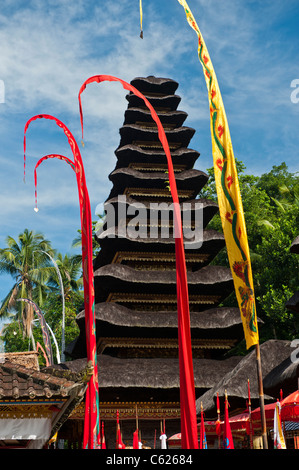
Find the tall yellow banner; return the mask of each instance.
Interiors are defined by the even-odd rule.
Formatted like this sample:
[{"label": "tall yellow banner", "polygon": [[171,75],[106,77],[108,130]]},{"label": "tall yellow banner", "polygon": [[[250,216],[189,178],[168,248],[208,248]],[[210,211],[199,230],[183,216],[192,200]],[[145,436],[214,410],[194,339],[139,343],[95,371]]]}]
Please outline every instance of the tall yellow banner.
[{"label": "tall yellow banner", "polygon": [[185,10],[188,23],[198,35],[198,56],[203,68],[204,75],[208,90],[210,113],[210,121],[214,170],[219,209],[224,233],[229,261],[233,277],[236,294],[241,314],[247,349],[259,342],[253,281],[248,242],[244,214],[235,162],[229,128],[221,95],[216,75],[205,43],[191,11],[185,0],[178,0]]}]

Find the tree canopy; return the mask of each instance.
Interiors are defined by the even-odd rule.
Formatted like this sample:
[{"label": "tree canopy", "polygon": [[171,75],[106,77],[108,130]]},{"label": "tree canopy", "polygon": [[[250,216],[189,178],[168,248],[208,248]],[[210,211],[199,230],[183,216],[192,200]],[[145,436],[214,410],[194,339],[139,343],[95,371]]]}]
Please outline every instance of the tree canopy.
[{"label": "tree canopy", "polygon": [[[258,317],[265,323],[259,326],[261,341],[272,338],[287,339],[293,339],[297,337],[299,324],[295,314],[287,310],[285,305],[287,301],[298,289],[299,284],[298,257],[290,252],[290,247],[299,232],[299,177],[297,173],[290,173],[285,163],[278,166],[274,166],[270,172],[263,174],[259,177],[245,174],[245,165],[237,160],[237,165],[247,231],[248,241],[250,250]],[[206,197],[217,201],[213,168],[209,169],[210,179],[200,197]],[[226,248],[215,259],[212,263],[229,266],[226,254]],[[222,231],[220,216],[218,215],[210,222],[209,227],[217,230]],[[229,304],[235,303],[234,295],[225,301]]]}]

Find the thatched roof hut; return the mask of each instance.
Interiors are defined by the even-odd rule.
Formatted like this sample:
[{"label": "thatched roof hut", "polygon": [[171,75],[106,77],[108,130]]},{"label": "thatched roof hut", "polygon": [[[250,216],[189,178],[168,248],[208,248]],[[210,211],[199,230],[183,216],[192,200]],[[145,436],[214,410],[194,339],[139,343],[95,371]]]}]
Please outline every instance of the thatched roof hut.
[{"label": "thatched roof hut", "polygon": [[[236,366],[226,374],[208,391],[197,400],[197,412],[200,412],[201,401],[206,415],[206,416],[215,418],[217,417],[216,402],[218,392],[221,405],[221,410],[224,411],[223,403],[226,389],[229,402],[232,410],[236,412],[246,409],[246,402],[248,399],[248,379],[250,382],[250,387],[252,407],[259,407],[259,394],[257,377],[256,356],[255,350],[253,350],[242,358]],[[273,340],[269,340],[260,346],[263,378],[266,377],[269,372],[283,361],[289,357],[292,351],[289,341]],[[273,395],[264,394],[265,403],[273,401]]]}]

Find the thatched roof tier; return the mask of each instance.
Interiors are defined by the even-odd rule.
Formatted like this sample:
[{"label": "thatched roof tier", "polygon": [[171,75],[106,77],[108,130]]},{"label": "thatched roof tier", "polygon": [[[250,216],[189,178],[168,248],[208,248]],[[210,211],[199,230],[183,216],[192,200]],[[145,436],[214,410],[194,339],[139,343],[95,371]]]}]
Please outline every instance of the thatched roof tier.
[{"label": "thatched roof tier", "polygon": [[[125,389],[129,387],[133,389],[145,388],[156,389],[178,389],[180,385],[179,376],[179,361],[175,358],[132,358],[122,359],[116,358],[106,355],[98,355],[97,360],[99,373],[98,374],[100,394],[104,388],[112,389],[119,388]],[[195,387],[199,390],[209,389],[226,373],[230,371],[240,361],[240,357],[232,357],[225,360],[194,359],[193,363],[194,369]],[[62,364],[54,365],[49,369],[67,369],[75,372],[80,369],[87,359],[78,359],[73,361]]]},{"label": "thatched roof tier", "polygon": [[[202,403],[206,417],[213,418],[217,417],[216,401],[218,392],[220,400],[222,414],[224,409],[223,406],[225,391],[226,389],[228,396],[228,400],[232,409],[236,410],[245,409],[248,398],[248,378],[250,382],[250,391],[251,395],[252,409],[259,406],[259,393],[257,377],[256,360],[256,353],[254,348],[233,368],[229,372],[222,376],[214,386],[197,400],[196,406],[198,414]],[[260,348],[262,367],[263,378],[283,360],[287,358],[291,353],[289,341],[273,340],[269,340],[261,345]],[[265,403],[273,401],[273,396],[264,394]]]},{"label": "thatched roof tier", "polygon": [[[161,331],[163,335],[168,335],[171,330],[175,330],[175,334],[177,337],[178,320],[176,312],[146,312],[128,309],[124,306],[114,303],[103,302],[95,304],[95,318],[97,323],[101,324],[99,331],[101,331],[101,335],[106,336],[106,332],[113,325],[113,332],[125,328],[131,330],[135,328],[138,329],[138,335],[142,334],[140,330],[151,330],[155,337]],[[229,334],[228,331],[235,329],[240,334],[242,330],[242,322],[239,309],[234,307],[221,307],[200,312],[191,312],[190,317],[190,321],[191,327],[195,334],[195,330],[198,330],[200,337],[224,338]],[[78,315],[76,319],[79,325],[85,319],[85,311],[83,310]],[[131,331],[130,336],[135,336]],[[119,336],[118,332],[113,335]],[[157,333],[153,332],[157,329]]]},{"label": "thatched roof tier", "polygon": [[[165,191],[165,195],[168,195],[168,200],[172,200],[171,194],[167,187],[168,175],[164,172],[145,172],[136,170],[132,168],[119,168],[111,173],[108,178],[113,182],[113,187],[108,198],[108,200],[118,195],[128,193],[130,196],[130,191],[126,188],[147,189],[152,190],[152,198],[158,201],[159,190]],[[183,191],[188,191],[188,200],[196,197],[204,186],[208,179],[208,175],[201,171],[193,169],[180,172],[176,176],[176,181],[178,192]]]},{"label": "thatched roof tier", "polygon": [[179,85],[177,81],[167,78],[158,77],[152,76],[146,77],[137,77],[133,79],[130,83],[142,93],[155,93],[167,95],[174,94],[177,89]]},{"label": "thatched roof tier", "polygon": [[[150,210],[152,214],[152,219],[157,215],[161,216],[164,212],[164,219],[171,221],[173,220],[173,205],[172,201],[154,204],[150,201],[145,201],[141,203],[135,199],[129,196],[121,197],[117,196],[106,201],[103,208],[107,215],[109,210],[113,205],[114,217],[116,224],[124,217],[129,218],[135,217],[142,208],[147,210],[146,219],[150,221]],[[180,202],[182,222],[184,225],[184,220],[193,221],[197,218],[199,221],[199,215],[202,220],[202,226],[204,229],[214,216],[219,210],[217,203],[206,199],[199,198],[197,199],[193,199],[186,202]],[[103,226],[106,230],[106,225]]]},{"label": "thatched roof tier", "polygon": [[[101,337],[112,338],[125,336],[127,338],[173,338],[177,339],[178,331],[178,324],[177,311],[157,311],[155,312],[139,310],[133,310],[114,302],[103,302],[95,304],[95,318],[97,331],[101,333]],[[229,339],[232,343],[243,338],[243,330],[241,318],[238,308],[230,307],[220,307],[200,312],[190,312],[190,321],[193,341],[195,339],[216,341],[218,344],[207,343],[207,348],[212,348],[217,346],[216,357],[219,356],[219,341],[223,341],[224,350]],[[86,354],[85,345],[85,311],[83,310],[78,315],[76,319],[80,330],[80,334],[76,341],[68,347],[68,354],[74,357],[81,357]]]},{"label": "thatched roof tier", "polygon": [[292,348],[292,343],[290,343],[289,356],[279,364],[270,371],[265,377],[263,381],[264,388],[265,392],[273,396],[278,397],[280,396],[280,390],[282,390],[284,397],[296,390],[299,389],[299,372],[298,349],[298,342],[295,340]]},{"label": "thatched roof tier", "polygon": [[[125,112],[124,121],[124,125],[130,124],[134,124],[147,127],[150,126],[156,128],[158,128],[148,108],[144,109],[130,107]],[[157,113],[160,120],[163,126],[164,130],[182,126],[184,122],[188,116],[186,112],[178,110],[174,110],[166,113]]]},{"label": "thatched roof tier", "polygon": [[291,253],[299,254],[299,237],[298,235],[292,243],[290,249]]},{"label": "thatched roof tier", "polygon": [[[135,144],[143,147],[145,143],[149,142],[150,143],[159,142],[160,147],[160,142],[158,136],[158,129],[151,127],[147,127],[135,124],[125,124],[120,129],[120,147],[130,144]],[[170,147],[181,148],[187,148],[196,130],[188,127],[180,127],[169,130],[169,129],[165,127],[165,133]]]},{"label": "thatched roof tier", "polygon": [[[165,95],[153,94],[149,92],[145,92],[144,95],[150,103],[153,106],[157,113],[162,112],[167,112],[176,110],[181,100],[180,96],[174,94],[170,95]],[[143,100],[134,94],[129,94],[125,96],[128,101],[128,108],[134,107],[145,108],[147,108]]]},{"label": "thatched roof tier", "polygon": [[[124,254],[129,255],[126,257],[134,256],[139,257],[141,262],[146,254],[149,263],[151,259],[157,263],[163,261],[168,264],[175,261],[175,238],[134,238],[127,232],[119,234],[117,228],[101,232],[97,232],[96,238],[102,248],[94,262],[94,268],[97,269],[102,266],[115,262],[121,262],[125,263]],[[187,266],[200,267],[207,265],[225,245],[225,240],[223,234],[213,230],[203,230],[202,243],[197,243],[197,241],[185,243],[185,255]]]},{"label": "thatched roof tier", "polygon": [[[164,150],[156,148],[146,149],[136,145],[131,144],[118,148],[115,152],[117,159],[117,168],[128,167],[132,162],[137,163],[141,163],[154,164],[165,164],[165,171],[167,168],[167,159]],[[183,165],[187,169],[191,169],[194,165],[200,154],[195,150],[184,148],[171,150],[171,155],[174,169],[176,165]]]},{"label": "thatched roof tier", "polygon": [[[97,269],[94,274],[95,289],[96,295],[96,303],[108,300],[109,295],[116,293],[127,294],[127,300],[130,300],[130,293],[134,294],[142,292],[145,296],[149,295],[176,296],[176,271],[146,271],[136,270],[130,267],[119,264],[110,264]],[[208,297],[213,297],[212,303],[217,303],[217,305],[233,291],[233,282],[230,269],[224,267],[214,266],[207,266],[197,271],[188,273],[188,284],[190,300],[192,295]]]}]

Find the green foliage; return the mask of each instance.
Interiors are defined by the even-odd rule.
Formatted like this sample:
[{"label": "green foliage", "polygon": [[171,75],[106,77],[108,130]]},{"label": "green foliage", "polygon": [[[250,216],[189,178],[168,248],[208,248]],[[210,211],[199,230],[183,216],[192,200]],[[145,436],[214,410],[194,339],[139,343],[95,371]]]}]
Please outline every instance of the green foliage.
[{"label": "green foliage", "polygon": [[[82,292],[70,293],[65,300],[65,345],[71,343],[79,334],[79,329],[76,320],[76,316],[80,310],[84,308],[84,301]],[[62,322],[62,304],[60,295],[53,293],[48,296],[42,311],[47,322],[54,334],[61,354]],[[29,338],[24,338],[22,327],[19,321],[15,320],[5,326],[3,338],[6,352],[17,352],[32,350],[32,340]],[[38,341],[44,349],[43,337],[39,322],[35,316],[35,320],[32,325],[32,333],[36,345]],[[54,363],[57,363],[56,347],[51,336],[51,341],[53,353]],[[39,361],[41,366],[46,366],[46,361],[42,354],[40,354]]]},{"label": "green foliage", "polygon": [[[44,344],[41,330],[32,306],[22,302],[17,302],[18,297],[33,300],[42,311],[48,324],[53,331],[59,346],[61,346],[62,326],[62,291],[58,274],[61,276],[63,287],[65,306],[65,341],[66,345],[78,336],[79,330],[75,319],[77,314],[82,307],[83,302],[82,283],[82,257],[58,254],[55,261],[54,251],[51,247],[51,243],[41,234],[32,232],[27,229],[19,236],[17,241],[11,237],[7,237],[7,247],[0,250],[0,271],[11,274],[15,282],[12,288],[2,303],[0,313],[7,318],[13,318],[12,322],[6,326],[4,335],[5,349],[8,352],[26,351],[30,345],[30,335],[32,330],[35,343]],[[52,342],[54,354],[56,348]]]},{"label": "green foliage", "polygon": [[45,253],[54,254],[50,241],[46,240],[42,234],[25,229],[23,233],[20,233],[17,240],[8,235],[5,248],[0,249],[0,273],[10,274],[14,280],[13,287],[2,302],[0,309],[0,316],[4,317],[8,317],[12,311],[17,314],[22,322],[25,336],[29,335],[31,320],[32,322],[33,311],[31,305],[15,301],[20,298],[26,298],[37,302],[41,306],[47,294],[47,282],[53,269],[49,266],[49,258]]},{"label": "green foliage", "polygon": [[[299,284],[298,256],[290,253],[290,246],[298,234],[299,220],[299,207],[298,203],[299,187],[299,177],[289,172],[285,163],[274,167],[271,171],[258,177],[244,174],[245,167],[241,162],[237,162],[238,173],[246,224],[253,274],[258,317],[265,323],[259,327],[261,341],[271,338],[286,339],[293,339],[298,337],[298,322],[295,321],[294,314],[288,311],[285,306],[286,301],[298,290]],[[217,200],[213,171],[214,171],[212,167],[209,171],[211,177],[207,186],[201,196]],[[212,264],[229,266],[226,249],[223,249],[214,260]],[[216,215],[210,223],[208,227],[222,232],[220,216]],[[231,295],[223,304],[227,305],[236,305],[235,295]]]},{"label": "green foliage", "polygon": [[[105,213],[102,214],[97,216],[99,217],[98,221],[93,221],[92,224],[92,232],[93,236],[92,241],[93,247],[92,245],[93,253],[93,258],[97,258],[96,257],[100,250],[100,246],[96,240],[95,237],[96,232],[101,228],[104,222],[105,214]],[[81,231],[81,229],[78,229],[77,232],[78,233],[77,237],[73,240],[72,245],[73,248],[77,248],[82,246]]]}]

